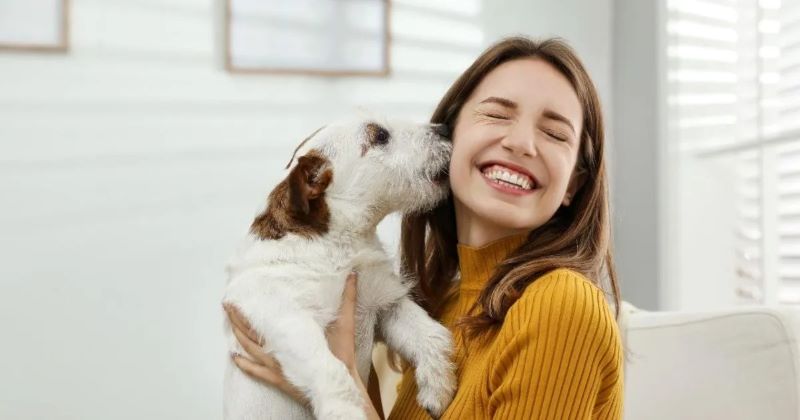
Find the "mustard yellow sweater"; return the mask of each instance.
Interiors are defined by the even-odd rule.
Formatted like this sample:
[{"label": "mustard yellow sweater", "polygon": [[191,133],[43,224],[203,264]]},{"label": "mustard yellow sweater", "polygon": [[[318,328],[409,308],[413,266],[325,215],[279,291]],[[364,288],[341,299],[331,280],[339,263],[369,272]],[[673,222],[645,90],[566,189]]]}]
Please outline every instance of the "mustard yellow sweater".
[{"label": "mustard yellow sweater", "polygon": [[[441,320],[455,335],[454,360],[457,366],[459,384],[454,399],[442,419],[621,419],[623,394],[622,349],[617,325],[601,290],[580,274],[566,269],[559,269],[542,276],[529,285],[521,297],[510,309],[499,331],[482,342],[475,340],[463,346],[460,332],[452,327],[456,320],[467,313],[495,266],[526,239],[524,234],[501,239],[478,249],[459,245],[461,279],[457,296],[447,302]],[[398,398],[389,416],[390,420],[413,420],[431,418],[415,401],[416,387],[412,369],[407,369],[398,387]]]}]

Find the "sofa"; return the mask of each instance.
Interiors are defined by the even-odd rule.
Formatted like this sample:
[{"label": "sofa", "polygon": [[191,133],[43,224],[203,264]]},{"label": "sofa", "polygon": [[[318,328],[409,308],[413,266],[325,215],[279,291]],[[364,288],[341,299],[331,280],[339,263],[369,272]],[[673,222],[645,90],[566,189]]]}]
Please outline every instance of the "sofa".
[{"label": "sofa", "polygon": [[646,312],[624,304],[620,321],[626,353],[625,372],[625,420],[787,420],[800,419],[798,400],[798,351],[796,338],[800,311],[791,308],[745,307],[703,312]]},{"label": "sofa", "polygon": [[[800,327],[800,309],[763,307],[739,307],[723,310],[696,312],[651,312],[638,309],[627,303],[622,306],[619,322],[625,351],[625,420],[800,420],[798,350],[796,337]],[[396,397],[396,385],[399,375],[389,369],[385,361],[385,350],[376,351],[375,366],[381,381],[381,391],[384,405],[388,410]]]}]

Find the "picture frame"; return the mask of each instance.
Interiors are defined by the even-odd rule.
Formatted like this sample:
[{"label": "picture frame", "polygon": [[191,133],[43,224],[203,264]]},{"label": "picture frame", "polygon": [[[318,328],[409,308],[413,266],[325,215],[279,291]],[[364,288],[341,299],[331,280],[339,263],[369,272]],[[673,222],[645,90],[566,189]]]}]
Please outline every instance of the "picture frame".
[{"label": "picture frame", "polygon": [[13,51],[40,52],[67,52],[69,48],[69,0],[0,0],[0,50]]},{"label": "picture frame", "polygon": [[291,74],[321,76],[387,76],[390,72],[390,0],[294,0],[290,2],[275,0],[225,0],[224,27],[225,69],[231,73],[256,74]]}]

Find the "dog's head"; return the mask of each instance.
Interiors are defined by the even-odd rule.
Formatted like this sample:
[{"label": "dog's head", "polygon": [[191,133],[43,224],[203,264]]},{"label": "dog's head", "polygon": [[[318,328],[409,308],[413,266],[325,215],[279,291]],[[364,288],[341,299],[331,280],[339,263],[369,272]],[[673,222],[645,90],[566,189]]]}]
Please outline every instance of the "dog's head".
[{"label": "dog's head", "polygon": [[376,224],[386,215],[395,211],[408,212],[425,211],[447,196],[446,172],[452,147],[443,126],[438,125],[391,122],[374,119],[361,119],[328,125],[317,131],[301,143],[292,159],[290,174],[270,194],[267,210],[253,221],[252,231],[264,239],[277,239],[289,232],[310,236],[327,232],[333,213],[346,223]]}]

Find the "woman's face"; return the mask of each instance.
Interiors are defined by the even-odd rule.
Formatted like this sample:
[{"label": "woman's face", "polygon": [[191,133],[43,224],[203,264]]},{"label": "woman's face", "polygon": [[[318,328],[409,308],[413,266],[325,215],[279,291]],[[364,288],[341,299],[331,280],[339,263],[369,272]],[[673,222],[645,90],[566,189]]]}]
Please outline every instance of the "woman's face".
[{"label": "woman's face", "polygon": [[551,65],[541,59],[527,58],[506,62],[488,73],[476,88],[459,113],[453,134],[454,147],[449,172],[454,199],[460,242],[485,242],[513,233],[535,229],[549,220],[560,206],[569,204],[571,194],[579,186],[577,180],[570,182],[579,151],[582,116],[581,104],[569,81]]}]

